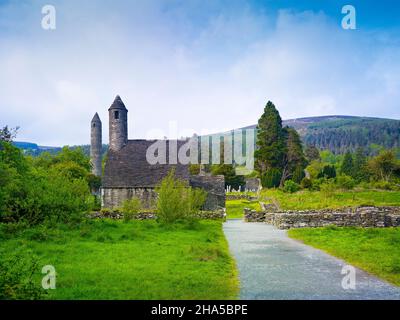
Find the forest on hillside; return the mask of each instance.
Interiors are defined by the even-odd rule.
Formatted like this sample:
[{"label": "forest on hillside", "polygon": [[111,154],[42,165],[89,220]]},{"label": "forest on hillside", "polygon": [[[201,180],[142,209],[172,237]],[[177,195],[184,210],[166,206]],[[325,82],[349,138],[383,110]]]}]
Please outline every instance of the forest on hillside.
[{"label": "forest on hillside", "polygon": [[381,148],[396,148],[400,146],[400,121],[385,119],[363,118],[352,118],[348,119],[330,120],[309,124],[302,138],[306,145],[313,145],[320,149],[326,149],[336,154],[343,154],[348,151],[353,152],[359,147],[364,147],[370,155],[375,155],[379,152]]}]

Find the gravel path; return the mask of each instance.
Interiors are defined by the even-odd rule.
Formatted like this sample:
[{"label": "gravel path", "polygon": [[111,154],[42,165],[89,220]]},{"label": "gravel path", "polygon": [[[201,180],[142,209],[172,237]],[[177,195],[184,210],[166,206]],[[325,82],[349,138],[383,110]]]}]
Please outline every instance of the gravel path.
[{"label": "gravel path", "polygon": [[323,252],[289,238],[284,230],[279,230],[272,226],[262,223],[246,223],[241,220],[228,220],[224,225],[224,231],[228,241],[230,249],[236,260],[241,284],[240,299],[400,299],[400,289],[374,277],[359,269],[356,269],[356,289],[350,289],[346,290],[342,288],[342,280],[344,276],[341,272],[343,267],[346,263]]}]

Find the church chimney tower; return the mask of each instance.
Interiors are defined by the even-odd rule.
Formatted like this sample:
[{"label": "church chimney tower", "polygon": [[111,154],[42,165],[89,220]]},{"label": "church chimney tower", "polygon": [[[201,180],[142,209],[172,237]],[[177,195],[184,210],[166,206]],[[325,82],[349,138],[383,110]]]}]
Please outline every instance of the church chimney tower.
[{"label": "church chimney tower", "polygon": [[109,147],[111,150],[118,151],[126,144],[128,139],[127,122],[127,114],[128,110],[126,108],[119,95],[117,95],[113,103],[108,110],[109,112]]},{"label": "church chimney tower", "polygon": [[97,113],[96,113],[93,118],[91,122],[91,142],[90,155],[92,166],[92,173],[97,176],[101,177],[102,173],[102,124],[100,119]]}]

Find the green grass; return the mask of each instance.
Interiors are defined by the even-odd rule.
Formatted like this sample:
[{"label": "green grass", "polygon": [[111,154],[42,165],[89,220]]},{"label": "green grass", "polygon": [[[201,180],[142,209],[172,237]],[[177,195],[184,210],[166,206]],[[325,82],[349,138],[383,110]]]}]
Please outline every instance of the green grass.
[{"label": "green grass", "polygon": [[400,286],[400,228],[373,228],[337,227],[326,227],[322,228],[289,229],[288,235],[293,238],[304,242],[304,243],[323,250],[347,262],[396,285]]},{"label": "green grass", "polygon": [[261,209],[259,204],[258,201],[251,201],[240,199],[242,200],[227,200],[226,203],[226,207],[227,219],[232,219],[243,218],[243,212],[244,208],[248,208],[260,211]]},{"label": "green grass", "polygon": [[282,210],[299,210],[322,209],[336,209],[344,207],[369,206],[400,206],[400,191],[377,191],[373,190],[363,191],[333,191],[328,193],[320,191],[310,191],[306,190],[291,194],[277,189],[262,190],[261,200],[267,202],[276,202]]},{"label": "green grass", "polygon": [[[201,221],[194,223],[180,223],[169,226],[161,225],[154,221],[132,221],[128,222],[105,220],[91,220],[73,228],[62,225],[49,229],[38,227],[26,230],[12,232],[3,226],[0,230],[0,248],[3,254],[11,254],[18,249],[34,253],[39,259],[41,267],[48,264],[55,266],[57,274],[57,289],[49,291],[45,299],[236,299],[238,294],[238,279],[235,264],[229,253],[227,243],[224,237],[221,221]],[[38,272],[36,281],[40,285],[43,276]]]}]

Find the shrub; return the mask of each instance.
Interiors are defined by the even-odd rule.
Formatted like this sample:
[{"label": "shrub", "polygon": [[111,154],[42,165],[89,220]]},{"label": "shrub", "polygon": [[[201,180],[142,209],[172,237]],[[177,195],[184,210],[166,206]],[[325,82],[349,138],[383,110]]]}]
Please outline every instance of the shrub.
[{"label": "shrub", "polygon": [[309,174],[311,179],[317,179],[318,176],[321,171],[323,170],[324,164],[319,161],[315,160],[314,159],[306,168],[306,170]]},{"label": "shrub", "polygon": [[101,210],[101,200],[100,196],[94,195],[93,196],[93,201],[91,209],[91,211],[97,211]]},{"label": "shrub", "polygon": [[188,215],[191,217],[198,213],[201,208],[205,202],[206,200],[207,194],[204,190],[196,188],[188,188],[187,193],[188,191],[188,196],[187,198],[189,203],[188,204]]},{"label": "shrub", "polygon": [[368,168],[374,180],[381,180],[391,182],[393,178],[400,169],[400,164],[396,157],[394,150],[384,150],[379,153],[379,155],[369,160],[368,164]]},{"label": "shrub", "polygon": [[332,165],[325,165],[321,171],[318,175],[317,178],[321,178],[332,179],[336,177],[336,170],[334,166]]},{"label": "shrub", "polygon": [[342,174],[336,178],[336,182],[338,186],[339,187],[343,189],[350,190],[354,188],[356,184],[356,182],[352,177],[345,175]]},{"label": "shrub", "polygon": [[189,173],[192,175],[198,175],[200,172],[200,165],[198,164],[191,164],[189,167]]},{"label": "shrub", "polygon": [[17,300],[17,299],[32,300],[40,299],[45,292],[40,285],[40,281],[34,281],[33,278],[34,274],[39,271],[38,263],[37,259],[30,254],[26,254],[21,251],[15,253],[6,255],[4,252],[0,252],[1,257],[0,262],[0,300],[10,299]]},{"label": "shrub", "polygon": [[308,189],[312,188],[313,184],[311,179],[305,177],[305,178],[302,179],[301,183],[301,187],[304,189]]},{"label": "shrub", "polygon": [[15,237],[29,227],[27,223],[23,221],[20,221],[16,223],[0,223],[0,240],[9,239]]},{"label": "shrub", "polygon": [[113,211],[109,208],[101,208],[100,213],[101,213],[105,216],[110,215],[112,212]]},{"label": "shrub", "polygon": [[128,221],[133,219],[133,217],[139,213],[142,206],[140,199],[136,197],[132,198],[124,201],[120,210],[123,214],[124,221]]},{"label": "shrub", "polygon": [[373,188],[385,190],[398,190],[399,188],[396,184],[386,181],[375,181],[370,183],[370,186]]},{"label": "shrub", "polygon": [[328,181],[328,179],[324,178],[318,178],[320,179],[316,179],[312,180],[312,185],[311,190],[318,191],[320,191],[321,185],[327,183]]},{"label": "shrub", "polygon": [[156,188],[156,191],[158,195],[157,208],[157,216],[160,221],[166,223],[172,223],[180,219],[185,219],[193,217],[194,214],[198,212],[201,207],[204,203],[206,197],[206,193],[203,190],[190,188],[184,181],[175,178],[173,169],[161,182]]},{"label": "shrub", "polygon": [[[25,158],[20,150],[8,143],[0,142],[0,174],[6,178],[0,182],[0,219],[9,222],[14,222],[24,220],[32,224],[40,223],[49,219],[66,222],[74,220],[93,207],[94,200],[90,193],[87,181],[82,176],[86,175],[85,169],[70,161],[61,162],[62,157],[57,156],[42,163],[43,166],[34,167],[36,160]],[[80,152],[69,152],[65,151],[62,155],[68,154],[72,158],[80,159]],[[56,163],[52,168],[46,167],[44,163],[49,164],[57,159]]]},{"label": "shrub", "polygon": [[300,190],[300,185],[291,180],[287,180],[286,182],[285,180],[284,187],[281,189],[285,192],[290,193],[294,193]]},{"label": "shrub", "polygon": [[211,166],[211,171],[212,175],[223,175],[225,179],[225,188],[229,187],[235,190],[241,190],[241,188],[245,185],[245,181],[243,176],[241,175],[237,175],[236,172],[234,165],[221,163],[221,164]]},{"label": "shrub", "polygon": [[261,180],[262,186],[266,188],[275,188],[279,186],[282,175],[281,171],[278,169],[273,168],[268,170],[262,175]]},{"label": "shrub", "polygon": [[324,182],[320,185],[320,191],[326,196],[324,197],[329,197],[333,196],[334,193],[336,189],[336,186],[333,180],[328,180]]}]

